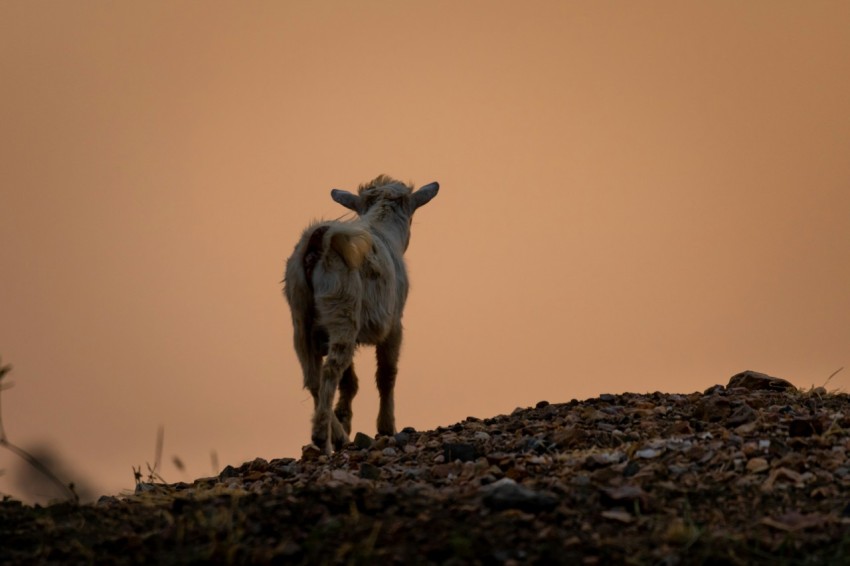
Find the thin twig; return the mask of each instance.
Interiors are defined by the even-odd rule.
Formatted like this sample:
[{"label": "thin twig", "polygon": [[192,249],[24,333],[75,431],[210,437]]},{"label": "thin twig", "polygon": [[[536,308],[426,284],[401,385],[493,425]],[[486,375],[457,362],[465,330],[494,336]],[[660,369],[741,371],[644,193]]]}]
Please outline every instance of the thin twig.
[{"label": "thin twig", "polygon": [[824,384],[824,388],[834,376],[844,369],[844,367],[843,366],[836,370],[829,376]]}]

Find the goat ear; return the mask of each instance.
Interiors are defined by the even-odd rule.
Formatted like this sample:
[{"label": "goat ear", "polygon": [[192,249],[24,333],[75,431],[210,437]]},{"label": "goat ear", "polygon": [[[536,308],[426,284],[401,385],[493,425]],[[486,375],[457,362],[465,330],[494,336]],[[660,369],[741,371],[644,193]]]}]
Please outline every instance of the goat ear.
[{"label": "goat ear", "polygon": [[436,181],[423,186],[413,193],[413,199],[416,209],[426,204],[437,195],[439,189],[439,185]]},{"label": "goat ear", "polygon": [[359,201],[359,196],[344,190],[336,189],[332,189],[331,196],[334,201],[351,210],[357,212]]}]

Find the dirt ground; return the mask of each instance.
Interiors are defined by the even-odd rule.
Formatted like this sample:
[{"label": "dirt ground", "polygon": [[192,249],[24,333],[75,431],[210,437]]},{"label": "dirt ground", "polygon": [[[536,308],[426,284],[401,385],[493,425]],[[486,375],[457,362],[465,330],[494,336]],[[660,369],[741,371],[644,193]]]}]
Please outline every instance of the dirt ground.
[{"label": "dirt ground", "polygon": [[545,402],[493,418],[475,418],[427,432],[406,429],[392,437],[371,438],[359,433],[348,446],[329,457],[307,447],[301,459],[254,460],[235,468],[228,466],[219,476],[178,484],[139,483],[133,496],[102,498],[91,506],[66,503],[31,507],[9,499],[0,503],[0,564],[35,564],[336,563],[371,564],[825,564],[850,563],[850,397],[817,389],[802,392],[783,380],[745,371],[725,385],[690,394],[620,394],[558,404]]}]

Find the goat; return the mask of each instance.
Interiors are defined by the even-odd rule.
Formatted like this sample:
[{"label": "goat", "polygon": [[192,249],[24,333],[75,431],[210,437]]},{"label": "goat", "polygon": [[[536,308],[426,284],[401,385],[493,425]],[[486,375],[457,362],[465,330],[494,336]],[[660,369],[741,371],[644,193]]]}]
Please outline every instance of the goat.
[{"label": "goat", "polygon": [[[352,401],[358,390],[358,380],[353,367],[353,355],[358,344],[375,345],[377,362],[376,380],[380,398],[377,431],[380,435],[395,435],[394,392],[402,335],[401,319],[409,288],[408,278],[403,255],[409,244],[412,217],[415,211],[436,196],[440,186],[435,182],[424,186],[414,192],[412,187],[382,174],[370,182],[359,186],[357,194],[337,189],[331,191],[331,199],[358,214],[354,219],[313,222],[303,233],[286,265],[284,277],[284,293],[291,311],[294,330],[294,347],[303,371],[304,387],[310,390],[314,403],[311,441],[329,455],[332,443],[337,450],[348,442],[351,431]],[[340,397],[332,413],[331,407],[338,388]]]}]

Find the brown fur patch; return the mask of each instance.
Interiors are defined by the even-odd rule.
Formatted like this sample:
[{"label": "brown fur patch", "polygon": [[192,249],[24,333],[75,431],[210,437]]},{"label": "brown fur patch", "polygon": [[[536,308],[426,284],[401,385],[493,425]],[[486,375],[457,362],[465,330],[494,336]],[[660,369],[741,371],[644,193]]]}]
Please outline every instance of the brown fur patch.
[{"label": "brown fur patch", "polygon": [[330,245],[334,249],[341,255],[347,265],[352,269],[359,269],[362,264],[366,254],[370,251],[372,244],[371,236],[366,232],[361,232],[356,234],[335,233],[331,237]]}]

